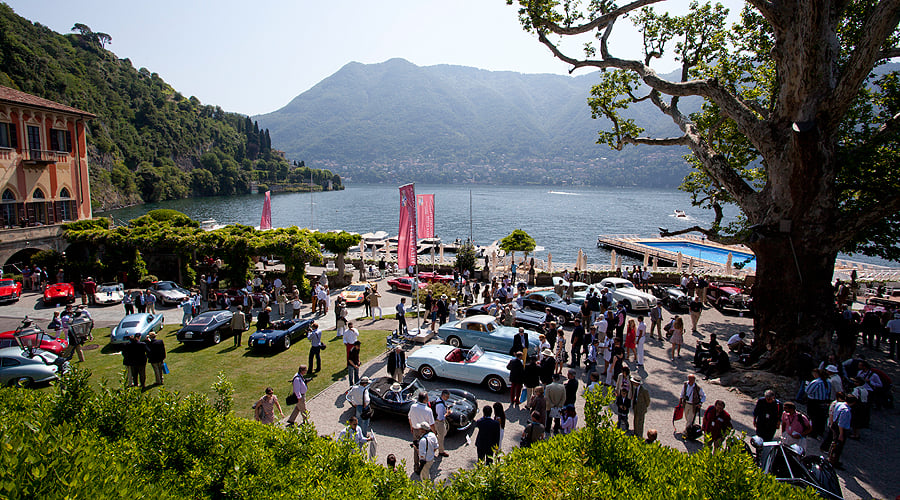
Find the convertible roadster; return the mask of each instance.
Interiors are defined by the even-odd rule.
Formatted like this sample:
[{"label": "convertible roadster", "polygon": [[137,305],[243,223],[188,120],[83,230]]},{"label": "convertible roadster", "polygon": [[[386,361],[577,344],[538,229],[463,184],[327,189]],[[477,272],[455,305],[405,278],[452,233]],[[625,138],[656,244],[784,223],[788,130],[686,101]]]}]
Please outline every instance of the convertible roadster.
[{"label": "convertible roadster", "polygon": [[661,284],[652,286],[652,292],[662,304],[671,311],[686,311],[691,301],[690,299],[679,286],[671,284]]},{"label": "convertible roadster", "polygon": [[11,279],[0,279],[0,303],[5,302],[14,302],[19,300],[22,292],[22,284]]},{"label": "convertible roadster", "polygon": [[721,310],[728,309],[732,309],[740,311],[747,311],[752,309],[752,299],[749,294],[744,291],[741,286],[733,283],[711,282],[707,290],[707,300]]},{"label": "convertible roadster", "polygon": [[287,320],[274,321],[271,329],[259,330],[250,335],[248,345],[252,349],[268,347],[279,347],[285,349],[289,349],[293,342],[305,338],[313,319],[291,319]]},{"label": "convertible roadster", "polygon": [[787,446],[778,441],[766,442],[758,436],[752,436],[751,444],[755,450],[755,459],[758,466],[765,472],[775,476],[777,481],[786,483],[799,487],[811,487],[822,497],[829,499],[842,500],[842,494],[838,476],[829,462],[824,458],[814,454],[806,455],[803,449],[797,445]]},{"label": "convertible roadster", "polygon": [[195,317],[185,326],[178,330],[176,337],[178,341],[183,343],[194,342],[208,342],[214,344],[218,344],[221,340],[223,336],[231,333],[230,325],[233,315],[232,311],[224,310],[210,311],[202,313]]},{"label": "convertible roadster", "polygon": [[74,287],[69,283],[58,283],[56,284],[48,285],[45,290],[43,296],[43,304],[49,306],[65,303],[73,303],[75,300],[75,294]]},{"label": "convertible roadster", "polygon": [[[501,326],[493,316],[487,315],[476,315],[459,320],[446,323],[439,328],[438,337],[454,347],[470,347],[476,345],[482,346],[485,350],[507,354],[513,347],[514,336],[518,333],[518,328]],[[533,331],[528,331],[529,351],[533,353],[537,353],[540,343],[537,333]]]},{"label": "convertible roadster", "polygon": [[61,354],[68,346],[68,342],[59,338],[50,333],[46,332],[27,318],[22,323],[22,325],[13,330],[0,333],[0,348],[13,347],[19,347],[23,348],[36,347],[53,353],[57,355]]},{"label": "convertible roadster", "polygon": [[493,392],[498,393],[504,390],[509,383],[509,371],[506,367],[513,357],[503,354],[485,352],[480,347],[475,346],[470,349],[464,349],[442,344],[425,346],[407,357],[407,367],[417,371],[423,379],[428,380],[440,377],[477,384],[484,384]]},{"label": "convertible roadster", "polygon": [[382,377],[372,382],[369,386],[370,404],[376,415],[383,412],[392,415],[407,418],[410,407],[416,400],[416,395],[420,392],[427,392],[429,396],[429,404],[434,405],[440,397],[442,391],[447,390],[450,394],[447,404],[451,413],[447,418],[450,431],[459,430],[466,430],[474,421],[478,409],[476,397],[470,392],[455,388],[439,389],[428,391],[418,379],[414,379],[398,392],[389,390],[395,381],[390,377]]}]

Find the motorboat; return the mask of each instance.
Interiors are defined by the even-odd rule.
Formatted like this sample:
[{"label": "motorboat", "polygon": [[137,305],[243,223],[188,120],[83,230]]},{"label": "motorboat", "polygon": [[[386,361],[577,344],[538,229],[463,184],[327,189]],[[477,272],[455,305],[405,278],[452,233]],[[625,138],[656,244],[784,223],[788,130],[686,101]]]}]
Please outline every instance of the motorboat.
[{"label": "motorboat", "polygon": [[687,218],[687,217],[686,213],[682,210],[678,209],[675,209],[674,212],[674,216],[678,218]]}]

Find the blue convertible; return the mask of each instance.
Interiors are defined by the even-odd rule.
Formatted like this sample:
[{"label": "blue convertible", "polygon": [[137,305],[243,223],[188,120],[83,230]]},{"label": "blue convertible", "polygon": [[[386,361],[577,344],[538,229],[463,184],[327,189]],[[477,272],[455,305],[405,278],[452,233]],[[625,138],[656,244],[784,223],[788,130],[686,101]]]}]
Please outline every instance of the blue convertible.
[{"label": "blue convertible", "polygon": [[[519,328],[501,326],[492,315],[475,315],[456,321],[448,322],[440,327],[438,331],[438,337],[454,347],[471,347],[477,344],[485,350],[507,354],[513,348],[513,339]],[[526,330],[529,346],[529,352],[536,353],[540,344],[538,335],[535,331]]]},{"label": "blue convertible", "polygon": [[268,347],[279,347],[288,350],[294,341],[305,338],[313,319],[288,319],[273,322],[271,329],[259,330],[250,335],[248,345],[252,349]]},{"label": "blue convertible", "polygon": [[438,376],[454,380],[486,385],[490,391],[497,393],[502,392],[509,383],[509,370],[506,368],[512,357],[507,355],[485,352],[479,347],[475,346],[471,349],[463,349],[445,345],[426,345],[407,357],[407,367],[418,372],[421,377],[426,380],[431,380]]}]

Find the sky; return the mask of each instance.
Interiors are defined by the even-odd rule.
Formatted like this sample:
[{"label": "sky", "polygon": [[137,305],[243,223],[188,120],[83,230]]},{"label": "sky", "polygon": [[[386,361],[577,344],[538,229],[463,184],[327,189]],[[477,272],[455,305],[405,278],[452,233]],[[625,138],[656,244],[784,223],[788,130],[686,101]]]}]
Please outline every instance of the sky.
[{"label": "sky", "polygon": [[[120,58],[128,58],[136,68],[145,67],[161,77],[185,96],[195,96],[206,104],[218,105],[227,111],[253,115],[272,112],[351,62],[378,63],[394,58],[404,58],[417,65],[452,64],[499,71],[568,74],[569,67],[557,59],[519,24],[516,6],[508,6],[504,0],[366,0],[266,0],[255,2],[228,0],[5,0],[19,15],[61,33],[70,33],[73,25],[79,22],[113,37],[109,48]],[[640,56],[641,41],[628,22],[618,22],[611,49],[614,56],[632,58]],[[674,61],[667,61],[657,69],[662,73],[676,68]],[[687,0],[673,0],[673,14],[688,4]],[[735,15],[741,0],[726,0]],[[574,56],[580,54],[580,41],[569,46]]]}]

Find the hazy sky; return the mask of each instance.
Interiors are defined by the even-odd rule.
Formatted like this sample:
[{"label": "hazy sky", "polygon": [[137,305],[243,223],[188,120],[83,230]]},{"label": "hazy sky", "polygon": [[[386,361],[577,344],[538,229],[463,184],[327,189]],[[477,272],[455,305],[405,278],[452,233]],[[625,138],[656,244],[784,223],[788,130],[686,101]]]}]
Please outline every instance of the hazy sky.
[{"label": "hazy sky", "polygon": [[[81,23],[113,37],[109,48],[121,58],[129,58],[136,68],[145,67],[159,75],[185,96],[197,96],[203,103],[218,105],[224,109],[251,115],[274,111],[350,62],[377,63],[399,56],[421,66],[450,64],[527,73],[567,74],[568,68],[519,25],[516,8],[500,0],[419,0],[353,1],[265,0],[255,2],[228,0],[5,0],[19,15],[61,33],[69,33],[74,24]],[[618,57],[639,56],[640,40],[632,34],[630,22],[621,22],[615,27],[621,34],[611,48]],[[740,0],[726,0],[734,15],[741,4]],[[683,9],[688,0],[674,0],[668,3]],[[660,69],[673,70],[673,62]]]}]

